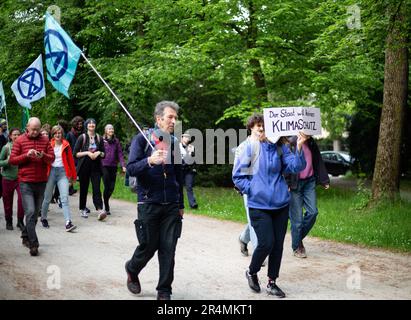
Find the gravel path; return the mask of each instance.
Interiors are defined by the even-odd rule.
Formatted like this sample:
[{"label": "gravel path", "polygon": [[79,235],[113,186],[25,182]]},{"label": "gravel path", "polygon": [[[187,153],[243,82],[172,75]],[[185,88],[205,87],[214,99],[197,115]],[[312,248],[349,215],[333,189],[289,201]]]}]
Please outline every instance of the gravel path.
[{"label": "gravel path", "polygon": [[[142,294],[135,296],[128,292],[125,282],[124,262],[130,258],[137,243],[133,225],[136,209],[136,204],[112,199],[113,214],[104,222],[97,221],[96,213],[92,212],[88,219],[80,218],[77,211],[78,194],[70,198],[74,222],[78,227],[75,233],[65,233],[62,211],[55,205],[50,206],[49,218],[50,230],[37,225],[38,236],[40,241],[39,256],[31,257],[26,247],[22,247],[19,230],[6,231],[2,205],[0,211],[0,299],[155,299],[158,276],[158,263],[155,255],[140,275]],[[411,255],[332,242],[310,237],[305,240],[308,259],[299,259],[292,256],[290,246],[290,234],[286,234],[283,261],[278,284],[287,294],[287,299],[411,299]],[[243,257],[239,251],[238,236],[243,228],[242,224],[217,220],[187,213],[184,220],[182,238],[178,241],[172,299],[212,300],[235,299],[241,300],[274,299],[264,293],[254,294],[248,287],[244,274],[251,257]],[[262,286],[266,285],[266,267],[259,274]],[[91,208],[91,198],[87,201]]]}]

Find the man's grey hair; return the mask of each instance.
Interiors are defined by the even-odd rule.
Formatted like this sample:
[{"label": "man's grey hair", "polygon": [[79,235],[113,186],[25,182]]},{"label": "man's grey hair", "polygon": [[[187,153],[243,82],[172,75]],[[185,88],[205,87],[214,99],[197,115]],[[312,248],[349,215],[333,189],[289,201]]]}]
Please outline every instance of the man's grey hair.
[{"label": "man's grey hair", "polygon": [[176,111],[178,114],[179,106],[176,102],[170,101],[162,101],[158,103],[157,102],[154,113],[155,120],[157,116],[163,117],[162,116],[164,115],[164,111],[166,107],[169,107]]}]

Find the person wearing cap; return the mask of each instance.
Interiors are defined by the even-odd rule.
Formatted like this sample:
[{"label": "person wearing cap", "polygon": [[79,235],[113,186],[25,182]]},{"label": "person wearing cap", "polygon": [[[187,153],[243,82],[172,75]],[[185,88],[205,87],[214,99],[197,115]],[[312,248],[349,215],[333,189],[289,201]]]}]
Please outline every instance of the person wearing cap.
[{"label": "person wearing cap", "polygon": [[186,187],[187,196],[189,204],[192,209],[197,209],[198,205],[195,197],[193,189],[196,170],[194,167],[195,163],[194,159],[195,153],[195,149],[191,142],[191,136],[188,131],[182,134],[180,145],[179,143],[180,148],[180,152],[182,157],[182,169],[184,186]]},{"label": "person wearing cap", "polygon": [[93,203],[98,214],[98,220],[103,221],[107,216],[107,215],[103,208],[103,203],[100,188],[102,173],[102,166],[101,159],[105,157],[105,152],[103,139],[96,133],[96,122],[94,118],[90,118],[85,121],[84,125],[86,129],[86,133],[81,134],[78,138],[75,145],[73,153],[78,160],[77,167],[77,174],[79,178],[80,186],[79,208],[81,217],[88,218],[88,214],[86,207],[88,189],[90,181],[92,185],[92,195]]},{"label": "person wearing cap", "polygon": [[109,200],[114,190],[116,182],[117,170],[118,163],[120,162],[122,169],[123,173],[127,172],[126,171],[125,163],[122,148],[118,139],[115,137],[113,124],[106,124],[103,138],[105,151],[106,155],[102,160],[102,166],[103,178],[104,190],[103,194],[104,208],[107,215],[111,215],[110,210]]}]

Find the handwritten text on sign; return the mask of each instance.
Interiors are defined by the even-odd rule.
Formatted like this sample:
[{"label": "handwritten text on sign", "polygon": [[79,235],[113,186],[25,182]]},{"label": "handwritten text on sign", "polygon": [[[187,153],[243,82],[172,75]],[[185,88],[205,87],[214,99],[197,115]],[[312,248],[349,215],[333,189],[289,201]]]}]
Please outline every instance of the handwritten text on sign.
[{"label": "handwritten text on sign", "polygon": [[286,136],[295,135],[300,131],[308,135],[321,135],[321,116],[319,108],[303,107],[285,107],[283,108],[268,108],[264,109],[264,118],[265,132],[267,137],[277,140],[281,136]]}]

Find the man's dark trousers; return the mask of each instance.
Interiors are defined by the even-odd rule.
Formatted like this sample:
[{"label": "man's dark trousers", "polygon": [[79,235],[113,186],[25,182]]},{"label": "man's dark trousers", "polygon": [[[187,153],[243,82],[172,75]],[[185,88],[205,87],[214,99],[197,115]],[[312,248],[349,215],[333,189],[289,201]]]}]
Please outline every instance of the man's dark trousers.
[{"label": "man's dark trousers", "polygon": [[160,293],[172,293],[171,285],[173,281],[174,275],[175,252],[177,241],[181,234],[182,224],[182,218],[179,213],[179,208],[177,203],[161,204],[146,203],[142,204],[138,204],[138,219],[134,221],[139,245],[136,249],[128,267],[130,272],[134,274],[139,274],[158,249],[158,254],[160,273],[159,281],[156,290]]}]

